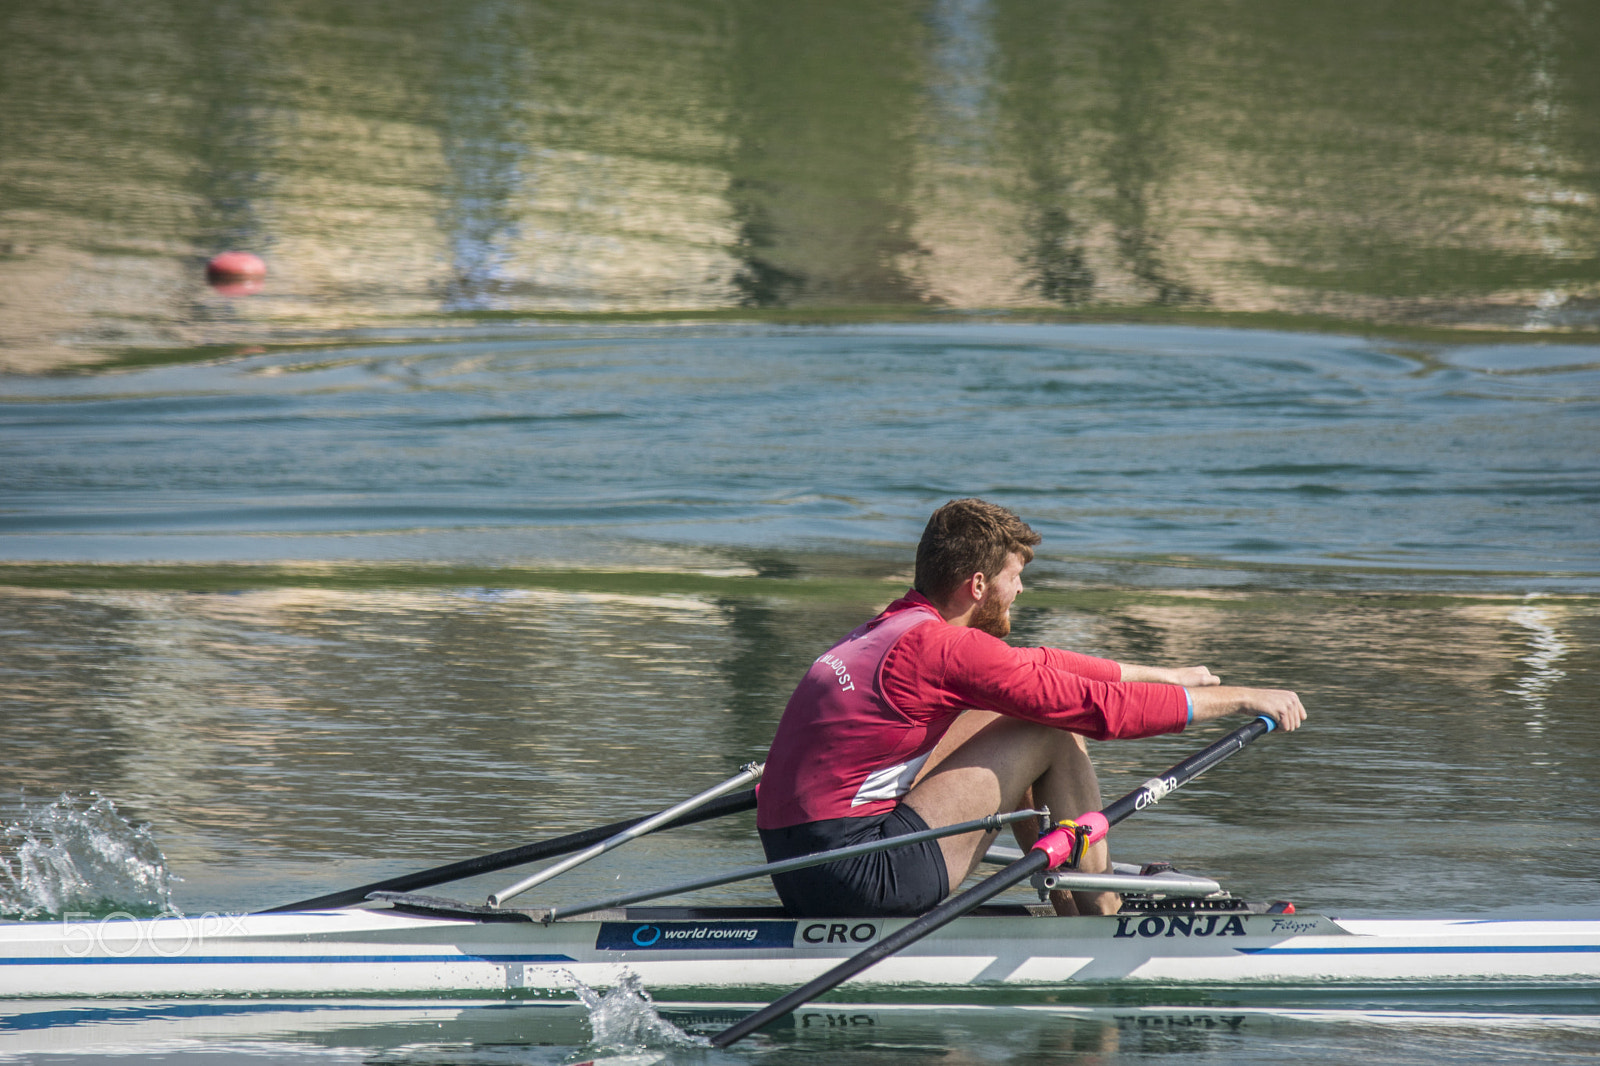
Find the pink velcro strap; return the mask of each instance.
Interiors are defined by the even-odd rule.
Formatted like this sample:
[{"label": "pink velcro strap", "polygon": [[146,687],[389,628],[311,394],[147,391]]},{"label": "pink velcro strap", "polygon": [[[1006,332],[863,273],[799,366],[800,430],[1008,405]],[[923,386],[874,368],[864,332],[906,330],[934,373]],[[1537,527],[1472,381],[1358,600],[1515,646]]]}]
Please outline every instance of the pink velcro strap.
[{"label": "pink velcro strap", "polygon": [[1087,843],[1092,845],[1104,839],[1109,831],[1109,823],[1103,813],[1097,811],[1084,814],[1077,819],[1077,823],[1085,828],[1088,832]]},{"label": "pink velcro strap", "polygon": [[1050,868],[1054,868],[1072,859],[1076,839],[1072,827],[1067,824],[1042,836],[1032,845],[1032,849],[1041,850],[1048,855]]}]

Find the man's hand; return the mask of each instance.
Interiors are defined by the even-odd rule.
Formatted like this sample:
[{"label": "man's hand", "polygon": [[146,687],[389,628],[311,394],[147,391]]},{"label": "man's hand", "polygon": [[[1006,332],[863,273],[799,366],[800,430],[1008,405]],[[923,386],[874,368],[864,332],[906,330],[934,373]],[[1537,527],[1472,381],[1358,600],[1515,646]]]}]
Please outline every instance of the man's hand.
[{"label": "man's hand", "polygon": [[1191,691],[1196,720],[1203,721],[1238,713],[1268,715],[1285,731],[1293,731],[1303,723],[1307,714],[1297,694],[1288,690],[1243,688],[1239,687],[1210,687]]},{"label": "man's hand", "polygon": [[1194,704],[1196,722],[1238,713],[1250,713],[1270,716],[1283,730],[1292,731],[1300,726],[1306,717],[1306,712],[1296,693],[1287,690],[1222,687],[1220,680],[1208,667],[1163,668],[1121,663],[1121,682],[1148,682],[1179,685],[1187,688]]},{"label": "man's hand", "polygon": [[1178,685],[1186,687],[1203,687],[1221,685],[1220,679],[1205,666],[1197,666],[1181,668],[1167,668],[1143,666],[1133,664],[1119,663],[1121,670],[1120,680],[1124,682],[1147,682]]},{"label": "man's hand", "polygon": [[1221,679],[1217,676],[1206,666],[1189,667],[1172,669],[1167,671],[1172,677],[1170,683],[1188,687],[1202,687],[1217,686],[1221,684]]}]

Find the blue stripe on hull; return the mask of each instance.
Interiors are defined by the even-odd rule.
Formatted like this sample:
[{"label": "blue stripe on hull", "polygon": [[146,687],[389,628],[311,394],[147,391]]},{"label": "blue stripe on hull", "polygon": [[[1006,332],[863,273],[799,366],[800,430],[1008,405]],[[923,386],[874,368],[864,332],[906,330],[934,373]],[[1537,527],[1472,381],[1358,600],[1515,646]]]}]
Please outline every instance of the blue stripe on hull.
[{"label": "blue stripe on hull", "polygon": [[1249,955],[1287,956],[1292,955],[1393,955],[1416,954],[1547,954],[1600,952],[1600,944],[1588,945],[1426,946],[1298,948],[1267,947],[1263,948],[1235,948],[1241,953]]},{"label": "blue stripe on hull", "polygon": [[539,963],[576,962],[572,957],[562,954],[538,955],[456,955],[425,954],[421,955],[343,956],[286,955],[280,956],[149,956],[58,958],[0,958],[0,965],[66,965],[171,964],[390,963],[443,962]]}]

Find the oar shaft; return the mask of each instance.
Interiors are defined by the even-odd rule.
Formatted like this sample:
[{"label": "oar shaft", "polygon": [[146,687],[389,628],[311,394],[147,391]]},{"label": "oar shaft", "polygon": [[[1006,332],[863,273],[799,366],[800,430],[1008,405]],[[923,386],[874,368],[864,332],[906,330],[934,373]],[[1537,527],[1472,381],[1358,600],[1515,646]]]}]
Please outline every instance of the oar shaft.
[{"label": "oar shaft", "polygon": [[713,1046],[726,1047],[829,990],[951,921],[1047,867],[1050,860],[1043,850],[1030,850],[1023,858],[962,893],[947,899],[927,913],[830,970],[712,1037],[710,1041]]},{"label": "oar shaft", "polygon": [[1198,752],[1186,758],[1158,777],[1148,780],[1139,788],[1116,800],[1101,811],[1109,825],[1115,825],[1137,811],[1153,805],[1171,791],[1191,781],[1240,750],[1254,740],[1276,728],[1272,719],[1261,715]]},{"label": "oar shaft", "polygon": [[[1254,740],[1275,728],[1273,720],[1265,716],[1260,716],[1177,764],[1162,774],[1148,780],[1138,788],[1119,798],[1101,811],[1080,815],[1076,823],[1087,830],[1086,844],[1093,844],[1105,838],[1110,828],[1135,812],[1156,804],[1164,797],[1240,750]],[[1061,864],[1073,853],[1076,842],[1072,827],[1063,827],[1044,835],[1032,846],[1049,854],[1052,866]]]},{"label": "oar shaft", "polygon": [[979,831],[996,831],[1007,824],[1040,816],[1044,812],[1026,809],[946,826],[760,865],[662,888],[646,890],[600,901],[552,908],[541,919],[547,924],[562,919],[593,912],[676,895],[758,877],[788,872],[940,838]]},{"label": "oar shaft", "polygon": [[[408,892],[571,853],[609,838],[652,817],[646,815],[408,874],[271,908],[257,913],[322,910],[351,906],[365,901],[370,893],[379,891]],[[682,827],[755,809],[757,801],[755,790],[751,789],[723,797],[659,826],[658,830]]]},{"label": "oar shaft", "polygon": [[763,764],[751,763],[742,768],[740,773],[727,780],[610,837],[573,856],[525,878],[507,888],[488,896],[487,902],[490,907],[499,907],[512,898],[573,868],[650,832],[680,816],[698,808],[727,793],[759,780],[764,768]]}]

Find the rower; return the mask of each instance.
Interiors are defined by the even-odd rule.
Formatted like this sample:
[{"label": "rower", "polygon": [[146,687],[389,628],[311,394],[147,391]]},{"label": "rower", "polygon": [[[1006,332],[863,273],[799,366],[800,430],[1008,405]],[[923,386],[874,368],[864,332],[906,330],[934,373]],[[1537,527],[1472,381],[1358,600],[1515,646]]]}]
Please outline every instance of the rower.
[{"label": "rower", "polygon": [[[930,517],[917,549],[913,589],[812,662],[786,707],[771,747],[759,795],[758,827],[769,862],[1040,805],[1058,813],[1098,810],[1102,799],[1084,739],[1127,739],[1181,731],[1190,723],[1237,713],[1268,715],[1287,731],[1299,727],[1306,714],[1295,692],[1224,686],[1207,667],[1160,668],[1121,663],[1055,648],[1016,648],[1007,643],[1011,605],[1022,588],[1021,574],[1042,537],[1010,510],[978,499],[959,499],[943,505]],[[775,876],[773,882],[787,910],[801,917],[891,916],[920,914],[938,903],[976,867],[995,836],[977,831]],[[1115,913],[1121,901],[1114,893],[1057,893],[1051,896],[1057,914]],[[1079,868],[1096,873],[1110,870],[1108,851],[1102,842],[1088,849]]]}]

